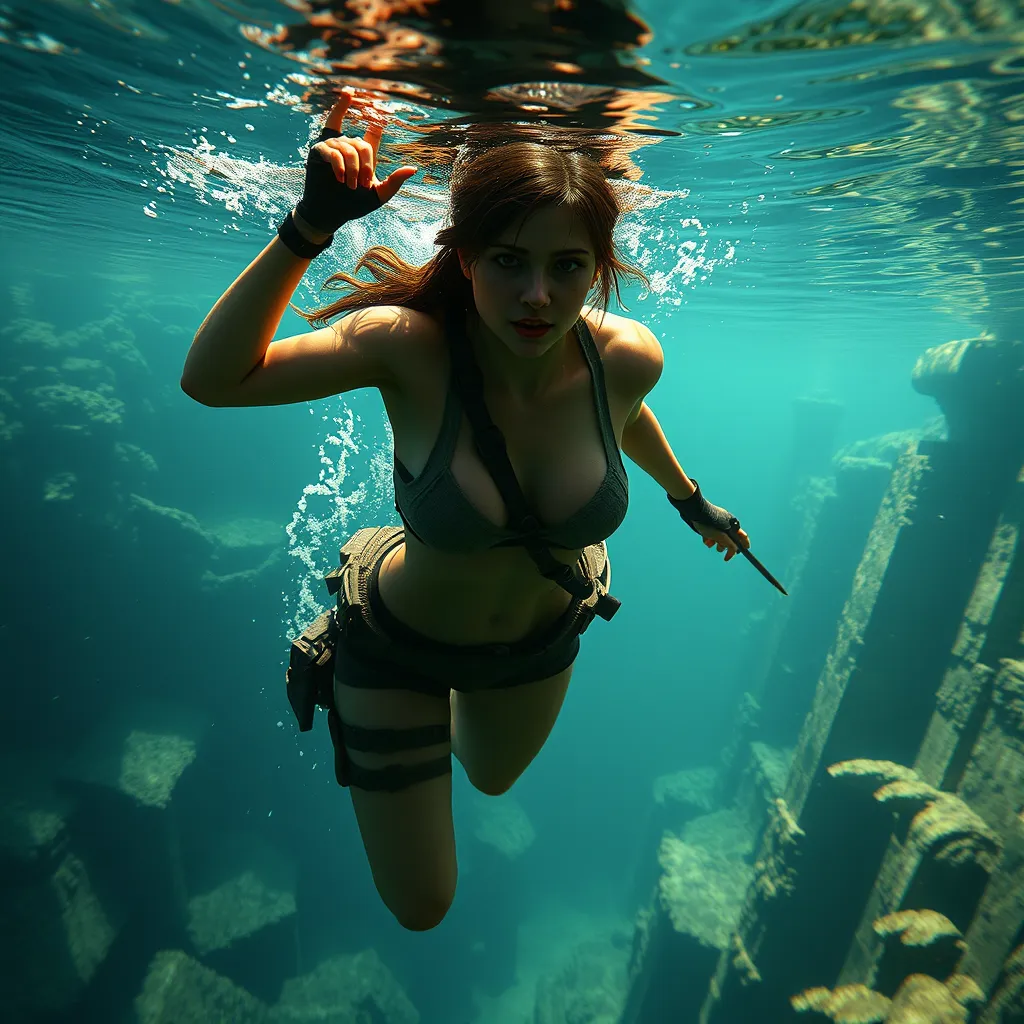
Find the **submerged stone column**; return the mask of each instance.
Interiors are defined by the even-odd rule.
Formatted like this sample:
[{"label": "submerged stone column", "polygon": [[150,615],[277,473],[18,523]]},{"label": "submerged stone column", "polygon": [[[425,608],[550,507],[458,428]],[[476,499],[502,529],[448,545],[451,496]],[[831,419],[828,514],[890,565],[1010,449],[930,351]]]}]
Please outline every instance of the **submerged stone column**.
[{"label": "submerged stone column", "polygon": [[800,1020],[789,999],[807,988],[836,984],[884,860],[893,827],[891,809],[827,774],[837,762],[871,759],[909,766],[915,763],[932,723],[936,701],[998,523],[1013,493],[1024,453],[1024,347],[984,337],[940,345],[921,356],[914,373],[914,387],[936,397],[948,419],[948,441],[916,441],[898,461],[861,558],[796,747],[788,780],[756,856],[755,871],[730,949],[722,954],[700,1017],[702,1024]]}]

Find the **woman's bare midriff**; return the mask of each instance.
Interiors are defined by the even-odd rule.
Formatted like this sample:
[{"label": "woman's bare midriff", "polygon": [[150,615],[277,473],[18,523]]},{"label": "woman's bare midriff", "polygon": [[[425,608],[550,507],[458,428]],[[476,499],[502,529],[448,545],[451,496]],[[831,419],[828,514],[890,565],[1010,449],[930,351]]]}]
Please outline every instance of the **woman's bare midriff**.
[{"label": "woman's bare midriff", "polygon": [[[379,571],[380,596],[388,610],[408,627],[439,642],[455,644],[513,643],[540,631],[558,619],[570,605],[572,596],[542,576],[524,548],[507,548],[469,555],[452,555],[426,547],[411,537],[387,555]],[[552,551],[558,560],[574,562],[579,553]]]}]

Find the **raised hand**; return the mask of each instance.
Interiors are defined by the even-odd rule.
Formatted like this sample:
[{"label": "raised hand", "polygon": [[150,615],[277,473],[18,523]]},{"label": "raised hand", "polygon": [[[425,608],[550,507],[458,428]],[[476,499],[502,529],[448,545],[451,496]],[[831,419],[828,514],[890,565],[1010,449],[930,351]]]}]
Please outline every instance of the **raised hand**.
[{"label": "raised hand", "polygon": [[396,169],[381,182],[376,175],[377,154],[385,126],[384,119],[373,121],[361,138],[342,134],[342,126],[353,97],[352,91],[344,91],[334,104],[317,141],[310,149],[306,162],[306,178],[303,196],[295,210],[305,222],[319,231],[331,233],[346,222],[371,212],[390,200],[407,180],[418,171],[413,165]]}]

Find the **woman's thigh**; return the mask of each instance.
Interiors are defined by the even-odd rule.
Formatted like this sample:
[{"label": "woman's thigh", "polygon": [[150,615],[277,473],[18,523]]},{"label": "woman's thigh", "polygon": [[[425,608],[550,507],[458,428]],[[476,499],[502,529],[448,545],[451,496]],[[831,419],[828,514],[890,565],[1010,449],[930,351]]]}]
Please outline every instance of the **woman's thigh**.
[{"label": "woman's thigh", "polygon": [[[440,923],[454,898],[457,876],[456,855],[451,803],[451,771],[392,791],[360,787],[354,779],[349,787],[358,825],[377,891],[403,927],[423,931]],[[335,702],[343,723],[369,730],[401,730],[443,725],[446,733],[449,722],[449,706],[446,698],[402,689],[388,689],[383,679],[380,687],[371,688],[347,686],[339,680],[335,683]],[[347,747],[348,758],[353,767],[373,770],[397,766],[411,766],[450,756],[449,742],[384,753],[371,753]]]},{"label": "woman's thigh", "polygon": [[500,795],[509,789],[535,757],[549,736],[562,706],[572,672],[571,665],[555,675],[538,681],[507,688],[451,693],[452,748],[475,788],[489,795]]}]

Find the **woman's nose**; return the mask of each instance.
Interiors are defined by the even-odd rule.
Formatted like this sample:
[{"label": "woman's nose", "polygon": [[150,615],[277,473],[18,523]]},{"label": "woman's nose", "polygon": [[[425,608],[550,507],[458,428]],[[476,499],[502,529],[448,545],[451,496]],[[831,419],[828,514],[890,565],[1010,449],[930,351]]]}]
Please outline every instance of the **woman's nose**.
[{"label": "woman's nose", "polygon": [[523,301],[532,306],[540,306],[547,305],[550,300],[548,283],[544,274],[538,273],[530,277],[523,295]]}]

